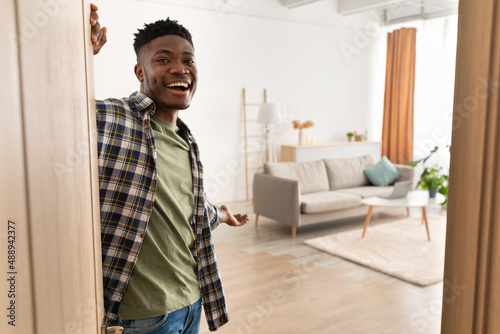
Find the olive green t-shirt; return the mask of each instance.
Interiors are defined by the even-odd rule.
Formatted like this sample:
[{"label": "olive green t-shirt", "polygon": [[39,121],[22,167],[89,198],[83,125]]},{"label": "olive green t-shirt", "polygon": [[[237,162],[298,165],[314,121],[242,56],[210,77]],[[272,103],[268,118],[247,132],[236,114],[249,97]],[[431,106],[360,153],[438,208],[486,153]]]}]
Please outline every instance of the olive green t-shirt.
[{"label": "olive green t-shirt", "polygon": [[194,207],[191,166],[189,155],[189,144],[180,136],[178,126],[163,120],[154,115],[150,119],[155,138],[157,153],[157,184],[155,201],[150,220],[147,226],[145,236],[135,266],[132,271],[128,286],[118,311],[118,315],[121,319],[130,320],[154,317],[166,314],[195,303],[200,297],[198,278],[197,265],[190,251],[194,246],[194,238],[190,222]]}]

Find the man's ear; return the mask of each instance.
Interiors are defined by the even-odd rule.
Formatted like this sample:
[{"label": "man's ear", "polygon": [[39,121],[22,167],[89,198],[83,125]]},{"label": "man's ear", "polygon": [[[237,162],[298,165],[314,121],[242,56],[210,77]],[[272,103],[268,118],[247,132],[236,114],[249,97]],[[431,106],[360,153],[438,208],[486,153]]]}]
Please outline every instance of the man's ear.
[{"label": "man's ear", "polygon": [[141,84],[144,80],[144,70],[142,65],[138,64],[136,64],[134,68],[134,71],[137,78]]}]

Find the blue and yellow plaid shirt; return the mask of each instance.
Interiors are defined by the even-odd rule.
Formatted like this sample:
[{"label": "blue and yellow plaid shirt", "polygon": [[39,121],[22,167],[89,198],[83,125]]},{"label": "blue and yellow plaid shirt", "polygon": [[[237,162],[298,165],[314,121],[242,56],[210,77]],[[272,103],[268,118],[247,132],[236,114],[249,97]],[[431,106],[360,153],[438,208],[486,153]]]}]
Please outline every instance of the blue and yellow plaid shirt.
[{"label": "blue and yellow plaid shirt", "polygon": [[[151,214],[155,198],[157,162],[155,140],[150,123],[150,117],[155,111],[155,102],[141,92],[135,92],[127,98],[96,101],[98,146],[98,157],[100,192],[101,232],[104,292],[104,304],[109,325],[116,320],[118,310],[139,252]],[[185,124],[178,120],[178,125],[190,147],[190,155],[194,196],[194,211],[190,222],[195,238],[195,247],[191,252],[197,262],[199,285],[206,316],[210,330],[215,330],[227,322],[228,318],[224,295],[215,256],[211,233],[220,223],[219,209],[206,200],[203,185],[203,170],[196,141]]]}]

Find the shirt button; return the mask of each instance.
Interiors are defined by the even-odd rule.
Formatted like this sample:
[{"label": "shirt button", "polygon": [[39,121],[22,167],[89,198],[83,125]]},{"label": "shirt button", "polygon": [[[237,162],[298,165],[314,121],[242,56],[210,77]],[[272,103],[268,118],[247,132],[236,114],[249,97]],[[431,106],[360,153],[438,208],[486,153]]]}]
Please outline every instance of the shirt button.
[{"label": "shirt button", "polygon": [[146,127],[149,123],[149,120],[144,120],[144,123],[143,123]]},{"label": "shirt button", "polygon": [[147,205],[146,206],[145,208],[148,210],[151,210],[152,206],[149,204]]},{"label": "shirt button", "polygon": [[144,238],[145,234],[144,236],[144,233],[141,233],[140,236],[140,238]]},{"label": "shirt button", "polygon": [[134,266],[134,262],[132,261],[130,261],[129,264],[131,267]]}]

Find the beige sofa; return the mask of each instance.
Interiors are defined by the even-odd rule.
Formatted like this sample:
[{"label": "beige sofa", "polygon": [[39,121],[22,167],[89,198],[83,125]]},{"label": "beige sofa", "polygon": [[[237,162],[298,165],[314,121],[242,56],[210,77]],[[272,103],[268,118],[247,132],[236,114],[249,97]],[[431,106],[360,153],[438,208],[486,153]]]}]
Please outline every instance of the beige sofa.
[{"label": "beige sofa", "polygon": [[[392,192],[392,186],[379,187],[370,184],[363,172],[363,170],[377,163],[371,154],[354,158],[321,160],[310,162],[265,163],[264,172],[255,174],[253,186],[254,211],[257,215],[256,224],[260,215],[279,221],[292,227],[292,237],[295,237],[297,227],[322,222],[326,222],[356,216],[362,216],[367,214],[367,207],[361,204],[362,198],[387,195]],[[396,181],[413,180],[413,168],[403,165],[395,165],[401,174]]]}]

